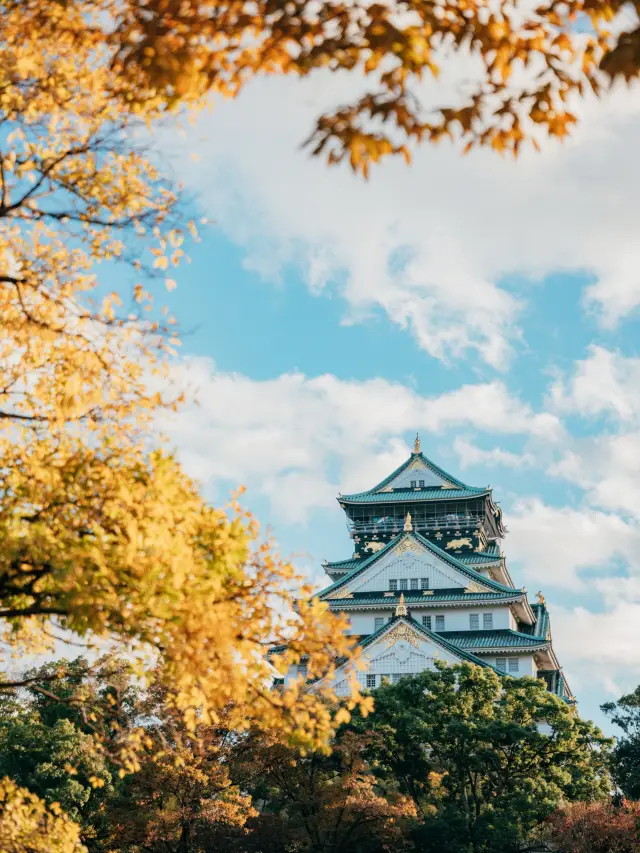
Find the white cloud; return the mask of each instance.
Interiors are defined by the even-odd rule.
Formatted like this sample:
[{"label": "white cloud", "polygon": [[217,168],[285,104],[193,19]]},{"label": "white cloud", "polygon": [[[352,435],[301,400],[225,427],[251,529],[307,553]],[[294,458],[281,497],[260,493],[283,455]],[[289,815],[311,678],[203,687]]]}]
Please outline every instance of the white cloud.
[{"label": "white cloud", "polygon": [[605,699],[618,698],[623,692],[634,689],[640,677],[640,603],[619,601],[613,608],[600,612],[593,612],[583,607],[564,607],[557,605],[552,606],[552,627],[554,646],[567,672],[572,689],[582,692],[603,687],[608,695]]},{"label": "white cloud", "polygon": [[[177,414],[160,417],[159,426],[176,445],[189,472],[206,483],[246,483],[269,497],[277,513],[285,519],[302,520],[311,507],[330,507],[337,492],[370,488],[403,461],[409,451],[402,434],[416,430],[441,435],[459,427],[495,433],[553,438],[562,430],[555,416],[536,412],[510,395],[503,382],[470,384],[436,397],[427,397],[402,384],[376,379],[361,382],[342,380],[330,374],[310,378],[298,373],[285,374],[271,380],[257,381],[241,375],[217,372],[210,358],[187,358],[174,369],[173,380],[178,388],[197,400],[198,405],[189,404]],[[428,451],[428,438],[422,445]]]},{"label": "white cloud", "polygon": [[586,499],[590,504],[609,510],[616,510],[636,518],[640,518],[640,431],[613,435],[604,435],[574,441],[570,449],[565,452],[560,460],[548,468],[549,473],[577,484],[586,492]]},{"label": "white cloud", "polygon": [[507,520],[508,534],[505,547],[510,561],[521,564],[526,581],[541,586],[577,590],[584,587],[584,575],[587,570],[599,569],[600,573],[610,574],[613,566],[621,560],[628,562],[633,573],[640,572],[640,526],[628,521],[613,513],[606,513],[586,507],[579,508],[549,506],[537,498],[520,499],[510,508]]},{"label": "white cloud", "polygon": [[568,380],[563,378],[557,381],[551,388],[550,401],[556,411],[574,413],[587,417],[606,414],[611,415],[624,424],[640,420],[640,357],[626,357],[598,346],[592,346],[587,358],[576,362],[574,373]]},{"label": "white cloud", "polygon": [[577,362],[572,375],[558,379],[551,389],[549,404],[556,412],[576,415],[586,421],[587,428],[593,425],[595,419],[606,417],[607,427],[603,432],[601,423],[597,419],[590,435],[565,440],[561,455],[548,466],[547,473],[576,484],[586,493],[585,498],[591,505],[610,510],[616,510],[636,518],[640,517],[640,358],[626,356],[593,345],[587,358]]},{"label": "white cloud", "polygon": [[519,454],[504,450],[497,447],[490,450],[485,450],[463,438],[456,438],[453,444],[453,449],[458,455],[462,469],[474,466],[504,466],[514,468],[529,468],[534,466],[535,459],[532,453],[526,452]]},{"label": "white cloud", "polygon": [[[360,84],[354,78],[331,74],[306,80],[274,79],[252,83],[237,101],[217,103],[212,115],[202,119],[188,140],[179,142],[180,172],[222,229],[246,249],[249,265],[275,280],[290,263],[300,267],[308,286],[316,291],[337,287],[349,305],[348,320],[358,320],[381,307],[393,322],[411,331],[422,348],[442,359],[474,353],[496,367],[504,367],[513,343],[519,339],[522,303],[504,283],[505,277],[516,273],[536,279],[556,270],[585,271],[596,279],[585,293],[585,302],[610,324],[640,304],[640,244],[636,238],[640,224],[640,171],[635,168],[635,143],[640,125],[640,99],[624,89],[581,105],[582,122],[571,141],[546,145],[542,154],[526,153],[516,162],[482,150],[464,158],[453,145],[422,146],[409,169],[397,160],[378,167],[367,184],[344,168],[329,168],[298,149],[320,112],[348,99]],[[440,100],[452,85],[450,80],[427,86],[427,100]],[[197,168],[184,160],[185,146],[200,153]]]}]

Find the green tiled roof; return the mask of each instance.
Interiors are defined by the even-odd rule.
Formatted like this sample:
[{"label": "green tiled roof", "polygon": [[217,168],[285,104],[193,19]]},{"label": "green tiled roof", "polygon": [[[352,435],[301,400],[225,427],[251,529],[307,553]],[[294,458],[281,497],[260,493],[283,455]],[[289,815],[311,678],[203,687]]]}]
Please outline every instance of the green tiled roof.
[{"label": "green tiled roof", "polygon": [[[436,606],[440,604],[455,601],[463,601],[467,603],[480,602],[507,602],[520,599],[523,594],[518,590],[513,589],[510,593],[492,592],[480,592],[466,593],[458,589],[435,590],[433,595],[425,596],[420,592],[403,591],[407,607],[421,605],[425,606],[432,605]],[[330,599],[328,603],[333,607],[345,608],[350,607],[362,608],[364,606],[379,606],[394,608],[399,600],[400,593],[394,596],[384,596],[379,593],[355,593],[352,597],[341,599]]]},{"label": "green tiled roof", "polygon": [[472,552],[464,554],[456,554],[456,559],[467,565],[474,565],[487,564],[499,562],[500,558],[499,554],[482,552]]},{"label": "green tiled roof", "polygon": [[512,649],[537,647],[546,645],[546,639],[515,631],[503,628],[503,630],[477,631],[453,631],[439,632],[444,637],[455,646],[469,650]]},{"label": "green tiled roof", "polygon": [[427,468],[444,480],[460,488],[465,489],[469,488],[468,486],[445,471],[430,460],[423,453],[412,453],[404,463],[403,463],[382,481],[372,488],[369,492],[375,492],[380,489],[384,488],[390,483],[410,465],[416,458],[421,460]]},{"label": "green tiled roof", "polygon": [[359,564],[345,575],[323,590],[318,594],[321,598],[344,585],[378,560],[396,545],[402,537],[409,536],[414,538],[434,554],[442,559],[466,577],[497,592],[514,594],[515,590],[489,578],[484,577],[471,568],[465,565],[450,553],[442,550],[432,542],[415,532],[407,533],[403,532],[387,543],[384,548],[364,560],[358,560]]},{"label": "green tiled roof", "polygon": [[325,562],[322,566],[328,571],[335,571],[354,568],[363,562],[361,558],[350,558],[341,561]]},{"label": "green tiled roof", "polygon": [[424,501],[433,501],[456,500],[467,498],[481,497],[490,493],[488,489],[461,488],[457,489],[427,488],[423,489],[399,489],[388,492],[366,492],[339,496],[338,501],[343,504],[392,503],[408,503]]}]

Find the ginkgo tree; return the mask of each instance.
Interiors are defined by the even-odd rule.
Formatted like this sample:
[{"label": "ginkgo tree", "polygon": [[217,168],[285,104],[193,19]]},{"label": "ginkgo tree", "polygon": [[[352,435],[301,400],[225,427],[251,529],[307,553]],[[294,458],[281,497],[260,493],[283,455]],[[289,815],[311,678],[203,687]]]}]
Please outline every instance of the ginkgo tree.
[{"label": "ginkgo tree", "polygon": [[[312,589],[260,536],[255,520],[233,503],[225,509],[211,508],[172,456],[153,444],[150,424],[159,406],[178,404],[149,389],[176,342],[173,321],[152,307],[148,281],[160,281],[180,259],[189,224],[182,224],[179,194],[143,146],[149,134],[131,100],[131,81],[113,73],[111,48],[104,32],[108,3],[0,3],[0,568],[0,626],[5,672],[16,668],[8,653],[46,649],[62,630],[96,643],[121,644],[143,678],[151,660],[172,703],[190,726],[197,720],[214,722],[221,709],[236,728],[257,724],[280,731],[300,746],[322,745],[333,730],[335,709],[340,704],[340,719],[361,700],[357,689],[341,704],[327,687],[310,693],[300,680],[277,692],[271,689],[274,676],[306,655],[311,676],[332,672],[337,660],[354,652],[340,621],[312,599]],[[145,741],[142,728],[119,744],[123,770],[135,770]],[[287,643],[287,652],[273,664],[265,659],[272,642]],[[132,281],[128,297],[124,283],[109,294],[97,273],[111,280]],[[11,674],[0,680],[0,689],[11,690],[24,680]],[[150,104],[144,117],[152,122],[159,109]]]}]

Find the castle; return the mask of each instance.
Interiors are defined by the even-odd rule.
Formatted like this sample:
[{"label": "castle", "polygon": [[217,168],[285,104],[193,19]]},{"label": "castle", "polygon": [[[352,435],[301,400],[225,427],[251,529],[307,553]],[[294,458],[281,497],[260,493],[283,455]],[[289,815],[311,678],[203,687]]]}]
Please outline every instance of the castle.
[{"label": "castle", "polygon": [[[404,463],[370,490],[337,498],[347,518],[355,552],[345,560],[323,564],[332,583],[318,595],[333,610],[349,616],[349,632],[357,637],[367,669],[357,674],[362,686],[373,690],[386,679],[392,682],[432,667],[436,659],[452,665],[464,661],[489,667],[513,677],[530,676],[544,679],[549,690],[568,701],[574,701],[553,649],[549,616],[543,596],[538,592],[537,602],[530,602],[525,589],[515,587],[499,544],[506,532],[500,507],[494,502],[492,489],[469,486],[438,467],[422,453],[418,436],[412,453]],[[334,681],[336,693],[347,692],[347,672],[342,668]],[[286,676],[305,675],[304,660]]]}]

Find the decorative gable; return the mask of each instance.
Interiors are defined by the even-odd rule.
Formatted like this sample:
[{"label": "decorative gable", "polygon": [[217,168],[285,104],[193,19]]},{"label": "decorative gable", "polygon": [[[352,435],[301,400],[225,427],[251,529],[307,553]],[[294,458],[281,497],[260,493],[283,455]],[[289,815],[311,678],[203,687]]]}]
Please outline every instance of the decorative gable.
[{"label": "decorative gable", "polygon": [[[376,684],[383,676],[393,680],[405,675],[414,675],[428,669],[433,669],[437,660],[453,665],[464,661],[467,657],[464,652],[460,654],[440,643],[405,619],[394,622],[363,648],[362,659],[366,667],[365,671],[358,672],[356,676],[363,688],[367,686],[367,675],[377,675]],[[345,667],[336,673],[334,690],[339,694],[348,692],[348,674]]]},{"label": "decorative gable", "polygon": [[394,489],[409,489],[413,487],[436,488],[457,488],[443,477],[434,472],[426,463],[423,457],[416,455],[406,467],[394,478],[390,481],[386,483],[384,488],[379,491],[391,491]]},{"label": "decorative gable", "polygon": [[368,592],[384,592],[390,590],[390,581],[398,581],[397,590],[401,589],[400,580],[407,580],[407,590],[424,588],[423,580],[427,579],[426,588],[431,589],[470,589],[474,591],[482,591],[488,589],[470,580],[468,575],[456,570],[456,568],[411,536],[405,536],[398,543],[345,585],[334,592],[335,597],[344,598],[348,589],[348,594]]}]

